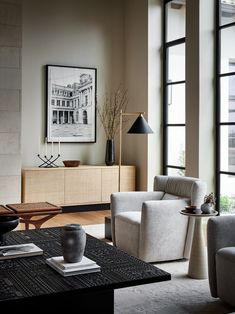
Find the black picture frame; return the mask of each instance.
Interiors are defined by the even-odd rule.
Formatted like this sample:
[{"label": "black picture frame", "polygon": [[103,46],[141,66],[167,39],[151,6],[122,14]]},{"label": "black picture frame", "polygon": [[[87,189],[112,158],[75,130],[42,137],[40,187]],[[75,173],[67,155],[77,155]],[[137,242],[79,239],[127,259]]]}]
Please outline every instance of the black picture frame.
[{"label": "black picture frame", "polygon": [[46,82],[47,122],[47,142],[57,142],[96,143],[96,105],[97,83],[97,69],[95,68],[73,66],[61,65],[46,65]]}]

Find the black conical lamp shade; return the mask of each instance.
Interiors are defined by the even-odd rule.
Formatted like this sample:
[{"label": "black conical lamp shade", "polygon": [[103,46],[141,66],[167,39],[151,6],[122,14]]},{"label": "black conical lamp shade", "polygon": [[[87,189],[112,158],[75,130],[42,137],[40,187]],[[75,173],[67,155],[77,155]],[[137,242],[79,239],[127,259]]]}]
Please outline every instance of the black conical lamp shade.
[{"label": "black conical lamp shade", "polygon": [[146,134],[153,133],[152,129],[150,127],[142,115],[139,115],[138,117],[132,126],[127,133],[134,134]]}]

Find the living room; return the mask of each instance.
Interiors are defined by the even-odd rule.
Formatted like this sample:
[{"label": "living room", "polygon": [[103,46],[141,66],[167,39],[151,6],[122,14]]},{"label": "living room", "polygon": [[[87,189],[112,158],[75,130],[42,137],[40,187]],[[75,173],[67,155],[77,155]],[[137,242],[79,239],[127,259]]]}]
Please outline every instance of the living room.
[{"label": "living room", "polygon": [[[66,139],[59,136],[50,137],[48,128],[63,123],[73,124],[80,115],[55,114],[51,126],[49,116],[48,67],[60,68],[60,74],[70,68],[77,70],[84,68],[89,73],[94,73],[94,101],[97,106],[103,106],[105,96],[113,94],[122,85],[127,92],[127,112],[134,113],[123,126],[121,152],[122,166],[135,167],[135,173],[131,181],[137,191],[152,191],[155,175],[180,175],[199,178],[207,184],[207,193],[214,191],[221,214],[232,214],[234,210],[233,171],[233,112],[234,52],[231,44],[234,25],[235,3],[231,0],[216,1],[212,0],[172,0],[168,1],[154,0],[50,0],[0,0],[0,108],[1,114],[0,147],[0,194],[1,204],[21,203],[24,192],[22,171],[29,169],[36,173],[43,159],[47,152],[59,158],[53,163],[61,169],[40,168],[44,173],[48,170],[48,180],[40,183],[40,187],[45,184],[53,197],[45,200],[63,206],[66,199],[72,206],[75,202],[77,180],[68,183],[70,194],[66,194],[66,172],[72,171],[65,167],[62,160],[80,160],[79,168],[87,171],[84,176],[91,188],[81,201],[80,208],[97,202],[96,193],[101,195],[99,211],[76,212],[76,208],[70,208],[73,212],[70,216],[87,225],[104,223],[104,216],[110,215],[110,211],[100,211],[108,208],[110,192],[101,192],[105,184],[110,190],[114,179],[120,178],[118,161],[120,135],[117,131],[115,138],[115,166],[105,166],[106,133],[96,111],[93,116],[93,132],[90,140]],[[156,313],[189,312],[188,307],[185,311],[179,303],[175,309],[165,305],[169,282],[161,296],[164,300],[162,304],[154,303],[157,291],[147,296],[140,290],[130,289],[130,301],[126,292],[119,292],[115,302],[115,312],[120,313]],[[190,279],[192,297],[197,295],[196,290],[206,291],[207,296],[199,307],[190,311],[198,314],[203,309],[210,313],[233,313],[232,307],[210,297],[208,279],[200,280]],[[154,133],[147,135],[134,135],[126,133],[141,111]],[[177,277],[188,271],[186,264],[165,263],[165,270]],[[50,220],[45,226],[57,226],[67,222],[66,213]],[[177,291],[177,285],[187,287],[187,280],[172,286]],[[143,304],[136,302],[140,294],[146,297]],[[115,169],[111,174],[103,173],[107,167]],[[183,300],[185,296],[175,293],[175,299]],[[109,178],[99,185],[96,181],[102,178]],[[31,201],[38,201],[30,191]],[[164,283],[155,283],[160,290]],[[221,11],[217,10],[219,3],[223,5]],[[72,91],[66,80],[67,90]],[[90,175],[91,167],[97,167]],[[53,179],[51,173],[59,175]],[[122,307],[123,301],[129,304]],[[204,222],[204,234],[207,227]],[[146,303],[152,304],[146,309]],[[198,303],[195,298],[192,303]]]}]

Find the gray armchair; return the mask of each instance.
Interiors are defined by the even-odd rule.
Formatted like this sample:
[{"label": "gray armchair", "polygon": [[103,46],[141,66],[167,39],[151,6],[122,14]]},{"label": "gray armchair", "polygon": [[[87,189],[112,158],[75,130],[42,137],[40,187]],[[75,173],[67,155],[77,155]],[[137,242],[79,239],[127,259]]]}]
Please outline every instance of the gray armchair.
[{"label": "gray armchair", "polygon": [[196,178],[173,176],[156,176],[154,179],[154,192],[119,192],[111,194],[112,237],[114,245],[130,254],[148,262],[164,261],[184,258],[188,258],[190,251],[192,238],[193,222],[179,213],[188,204],[199,206],[203,203],[203,199],[206,193],[206,183]]},{"label": "gray armchair", "polygon": [[235,306],[235,215],[225,215],[227,216],[222,216],[210,218],[208,222],[207,229],[207,236],[208,258],[208,270],[210,290],[213,297],[218,297],[233,306]]}]

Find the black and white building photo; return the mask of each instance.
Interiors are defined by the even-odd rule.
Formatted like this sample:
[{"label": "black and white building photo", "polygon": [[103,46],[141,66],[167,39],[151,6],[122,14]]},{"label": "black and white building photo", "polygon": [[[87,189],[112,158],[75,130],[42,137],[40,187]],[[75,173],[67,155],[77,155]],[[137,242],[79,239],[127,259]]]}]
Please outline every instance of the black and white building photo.
[{"label": "black and white building photo", "polygon": [[96,138],[96,69],[90,68],[63,66],[47,65],[47,133],[48,141],[75,142],[95,142]]}]

